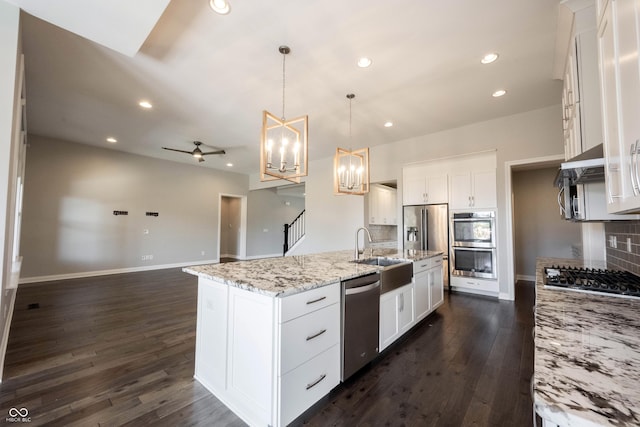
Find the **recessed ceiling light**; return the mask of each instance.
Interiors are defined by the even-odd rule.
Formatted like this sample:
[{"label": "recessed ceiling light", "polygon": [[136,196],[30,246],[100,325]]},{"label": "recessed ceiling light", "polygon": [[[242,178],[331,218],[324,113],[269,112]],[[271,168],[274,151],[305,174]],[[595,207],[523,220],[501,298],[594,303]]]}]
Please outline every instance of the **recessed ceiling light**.
[{"label": "recessed ceiling light", "polygon": [[224,15],[228,14],[230,11],[230,4],[225,0],[209,0],[209,4],[212,10],[219,14]]},{"label": "recessed ceiling light", "polygon": [[384,123],[384,127],[387,127],[388,128],[393,126],[393,122],[389,121],[388,121]]},{"label": "recessed ceiling light", "polygon": [[494,97],[500,97],[506,94],[506,90],[502,89],[496,91],[491,95]]},{"label": "recessed ceiling light", "polygon": [[481,61],[482,64],[489,64],[497,60],[499,55],[496,53],[489,53],[484,56]]},{"label": "recessed ceiling light", "polygon": [[233,167],[233,163],[227,163],[226,166],[229,167]]},{"label": "recessed ceiling light", "polygon": [[117,139],[113,137],[107,137],[106,140],[107,142],[112,143],[117,143]]},{"label": "recessed ceiling light", "polygon": [[152,105],[149,101],[143,100],[139,102],[139,106],[146,109],[151,109],[153,107]]},{"label": "recessed ceiling light", "polygon": [[372,64],[372,60],[370,58],[364,57],[362,57],[358,59],[357,63],[358,67],[362,68],[366,68],[370,66]]}]

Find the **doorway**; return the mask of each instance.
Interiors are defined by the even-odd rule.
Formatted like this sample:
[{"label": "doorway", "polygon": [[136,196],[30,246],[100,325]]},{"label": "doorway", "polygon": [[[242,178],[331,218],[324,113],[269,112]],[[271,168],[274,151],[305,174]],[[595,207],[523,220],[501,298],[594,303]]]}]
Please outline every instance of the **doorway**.
[{"label": "doorway", "polygon": [[219,225],[218,234],[218,246],[219,262],[225,262],[241,260],[246,259],[246,196],[231,195],[221,194],[219,200],[219,210],[218,221]]}]

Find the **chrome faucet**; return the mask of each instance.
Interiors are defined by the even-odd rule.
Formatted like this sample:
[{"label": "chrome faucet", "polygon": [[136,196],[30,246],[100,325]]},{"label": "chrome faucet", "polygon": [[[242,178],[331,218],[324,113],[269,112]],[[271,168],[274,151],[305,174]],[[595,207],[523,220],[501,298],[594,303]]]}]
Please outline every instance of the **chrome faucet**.
[{"label": "chrome faucet", "polygon": [[359,260],[360,255],[364,253],[364,247],[361,251],[359,247],[358,235],[360,230],[364,230],[368,236],[368,240],[371,244],[372,240],[369,230],[365,227],[361,227],[357,229],[356,233],[355,254],[355,260]]}]

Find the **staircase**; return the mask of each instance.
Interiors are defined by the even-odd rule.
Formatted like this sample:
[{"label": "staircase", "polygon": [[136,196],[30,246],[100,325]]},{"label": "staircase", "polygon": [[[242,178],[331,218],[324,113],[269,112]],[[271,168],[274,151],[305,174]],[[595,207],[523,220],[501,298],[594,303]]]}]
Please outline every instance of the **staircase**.
[{"label": "staircase", "polygon": [[295,244],[300,241],[305,234],[305,209],[289,224],[284,224],[284,237],[283,252],[283,256],[286,255],[289,250],[292,249]]}]

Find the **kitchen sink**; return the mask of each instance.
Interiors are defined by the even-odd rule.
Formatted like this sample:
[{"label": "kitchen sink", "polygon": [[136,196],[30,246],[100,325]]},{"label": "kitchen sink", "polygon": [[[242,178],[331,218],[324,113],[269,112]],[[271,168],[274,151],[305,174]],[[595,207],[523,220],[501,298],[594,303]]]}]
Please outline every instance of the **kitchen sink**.
[{"label": "kitchen sink", "polygon": [[383,294],[405,285],[411,283],[413,276],[413,266],[412,262],[403,260],[380,257],[374,257],[351,261],[355,263],[364,264],[382,267],[380,271],[381,293]]},{"label": "kitchen sink", "polygon": [[406,261],[381,257],[376,257],[372,258],[368,258],[351,261],[360,264],[364,264],[385,267],[400,264],[408,262]]}]

